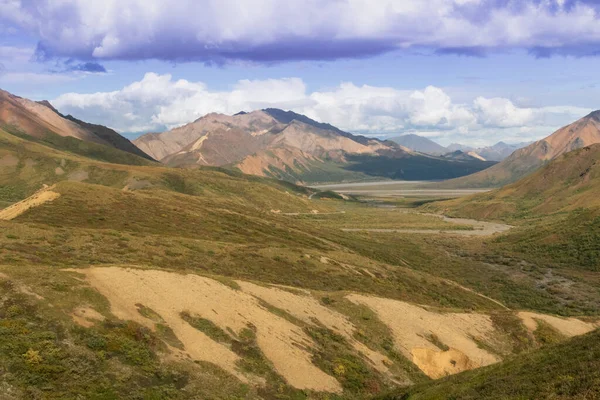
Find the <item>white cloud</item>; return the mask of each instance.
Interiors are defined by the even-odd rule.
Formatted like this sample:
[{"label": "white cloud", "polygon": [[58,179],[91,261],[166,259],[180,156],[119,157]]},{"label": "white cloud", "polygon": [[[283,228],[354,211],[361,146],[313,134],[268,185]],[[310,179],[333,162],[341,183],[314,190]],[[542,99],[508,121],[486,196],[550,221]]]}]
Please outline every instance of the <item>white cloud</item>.
[{"label": "white cloud", "polygon": [[107,125],[122,132],[137,132],[158,131],[182,125],[211,112],[230,114],[270,107],[290,109],[322,122],[327,122],[348,131],[381,136],[390,136],[407,132],[413,132],[440,139],[444,142],[464,140],[484,144],[501,140],[522,141],[540,138],[586,114],[592,110],[567,106],[528,108],[518,107],[508,99],[476,97],[470,104],[456,104],[443,89],[431,86],[421,90],[399,90],[387,87],[357,86],[348,82],[326,91],[307,92],[304,82],[298,78],[238,81],[229,91],[212,91],[204,83],[173,79],[171,75],[147,73],[141,81],[135,82],[118,91],[87,94],[69,93],[60,96],[52,102],[62,113],[69,113],[88,121]]},{"label": "white cloud", "polygon": [[517,108],[510,100],[503,98],[488,98],[479,97],[474,100],[474,111],[478,114],[479,123],[485,126],[504,128],[518,127],[527,125],[534,121],[535,117],[534,109],[528,108]]}]

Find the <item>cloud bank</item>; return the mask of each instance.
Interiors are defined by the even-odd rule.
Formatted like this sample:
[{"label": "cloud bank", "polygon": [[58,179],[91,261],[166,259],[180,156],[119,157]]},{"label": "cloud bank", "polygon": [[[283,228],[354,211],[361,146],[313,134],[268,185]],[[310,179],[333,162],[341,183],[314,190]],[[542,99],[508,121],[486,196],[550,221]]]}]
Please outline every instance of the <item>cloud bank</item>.
[{"label": "cloud bank", "polygon": [[41,60],[64,57],[85,60],[135,60],[156,59],[172,61],[200,61],[219,64],[238,60],[265,63],[298,60],[325,60],[367,57],[399,49],[427,50],[441,54],[455,53],[471,56],[483,56],[489,52],[523,48],[539,58],[556,54],[582,56],[600,55],[600,6],[597,0],[272,0],[105,0],[101,2],[85,0],[0,0],[0,27],[25,30],[39,38],[36,55]]},{"label": "cloud bank", "polygon": [[439,139],[443,142],[464,141],[474,144],[489,144],[501,140],[516,142],[541,138],[593,110],[568,106],[529,108],[520,107],[508,99],[478,97],[468,104],[456,104],[443,89],[432,86],[419,90],[401,90],[387,87],[359,86],[348,82],[326,91],[307,92],[305,83],[298,78],[239,81],[227,91],[212,91],[203,83],[184,80],[175,80],[168,74],[147,73],[142,79],[117,91],[88,94],[66,93],[51,102],[61,113],[72,114],[84,120],[109,126],[121,132],[139,133],[169,129],[191,122],[204,115],[213,112],[229,114],[271,107],[293,110],[321,122],[327,122],[347,131],[382,137],[389,137],[404,133],[415,133]]}]

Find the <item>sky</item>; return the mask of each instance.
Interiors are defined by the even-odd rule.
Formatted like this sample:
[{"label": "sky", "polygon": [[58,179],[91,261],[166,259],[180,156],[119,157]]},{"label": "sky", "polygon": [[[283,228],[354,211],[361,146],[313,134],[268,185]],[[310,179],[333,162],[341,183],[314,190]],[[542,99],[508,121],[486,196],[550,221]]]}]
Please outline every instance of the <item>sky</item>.
[{"label": "sky", "polygon": [[0,0],[0,89],[35,100],[49,100],[59,111],[93,123],[107,125],[132,139],[146,132],[158,132],[180,126],[211,112],[234,113],[272,107],[295,111],[354,133],[383,138],[409,133],[426,136],[446,145],[455,142],[478,146],[502,141],[514,143],[540,139],[600,107],[600,0],[143,0]]}]

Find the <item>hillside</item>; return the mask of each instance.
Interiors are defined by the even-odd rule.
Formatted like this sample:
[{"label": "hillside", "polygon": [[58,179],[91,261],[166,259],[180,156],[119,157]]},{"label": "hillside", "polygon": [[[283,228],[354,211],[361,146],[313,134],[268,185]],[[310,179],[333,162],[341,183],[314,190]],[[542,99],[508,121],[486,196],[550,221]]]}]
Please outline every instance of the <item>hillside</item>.
[{"label": "hillside", "polygon": [[73,148],[82,148],[86,145],[74,144],[73,139],[88,143],[90,147],[106,146],[116,150],[126,152],[149,160],[153,159],[138,149],[127,139],[107,127],[85,123],[70,116],[66,117],[61,115],[48,101],[36,102],[13,95],[0,89],[0,128],[10,131],[17,131],[43,141],[50,142],[55,144],[62,143]]},{"label": "hillside", "polygon": [[595,111],[575,122],[560,129],[544,139],[516,151],[503,161],[489,169],[467,176],[452,180],[443,184],[444,187],[497,187],[514,182],[538,169],[545,164],[570,151],[600,142],[600,111]]},{"label": "hillside", "polygon": [[514,183],[496,190],[439,204],[450,212],[482,219],[495,219],[516,220],[524,218],[539,217],[559,212],[570,212],[580,209],[600,209],[600,144],[595,144],[565,154],[528,176]]},{"label": "hillside", "polygon": [[[383,177],[397,179],[447,179],[479,171],[492,165],[478,160],[456,161],[415,153],[393,142],[353,135],[325,123],[320,123],[300,114],[276,109],[267,109],[248,113],[239,113],[233,116],[209,114],[191,123],[167,132],[144,135],[133,141],[139,148],[167,165],[188,167],[200,165],[219,166],[238,169],[245,173],[294,181],[316,182],[366,179],[370,177]],[[432,163],[425,174],[419,174],[417,166],[426,164],[430,159]]]},{"label": "hillside", "polygon": [[581,270],[600,271],[600,251],[598,246],[600,235],[600,144],[596,144],[567,153],[552,161],[544,167],[515,183],[493,191],[459,199],[430,204],[424,207],[430,211],[441,212],[450,215],[481,219],[504,220],[523,228],[508,235],[503,239],[504,245],[517,252],[530,254],[557,268],[576,268]]},{"label": "hillside", "polygon": [[380,400],[420,400],[450,398],[455,399],[572,399],[594,399],[600,397],[600,330],[587,335],[569,340],[563,343],[514,358],[504,363],[473,371],[467,372],[441,380],[417,386],[378,398]]},{"label": "hillside", "polygon": [[157,165],[112,164],[53,148],[34,138],[0,131],[0,174],[3,203],[10,206],[0,212],[0,327],[6,334],[0,337],[1,388],[18,399],[51,393],[50,398],[86,397],[91,398],[205,398],[362,399],[396,388],[495,363],[529,349],[544,347],[548,336],[558,341],[596,329],[596,319],[561,318],[550,314],[595,315],[600,296],[585,285],[573,286],[579,294],[567,303],[536,288],[536,281],[525,276],[513,282],[511,271],[498,271],[491,251],[483,261],[476,260],[471,248],[480,240],[430,239],[413,234],[351,233],[341,228],[385,226],[448,231],[468,229],[435,217],[329,199],[309,199],[312,191],[289,183],[213,168],[176,169]]},{"label": "hillside", "polygon": [[448,149],[429,139],[415,134],[407,134],[401,136],[390,138],[389,140],[393,141],[405,147],[418,152],[434,155],[442,155],[447,153],[450,151]]},{"label": "hillside", "polygon": [[[124,190],[147,188],[155,188],[168,189],[183,193],[193,193],[201,190],[198,183],[189,181],[202,178],[211,183],[203,190],[211,189],[214,181],[228,186],[230,191],[237,187],[236,181],[243,181],[260,188],[260,183],[251,177],[245,178],[243,174],[211,168],[193,171],[166,168],[131,154],[104,146],[86,146],[85,151],[76,151],[82,149],[58,146],[21,134],[9,133],[0,129],[0,202],[9,203],[24,199],[44,185],[51,185],[62,181],[92,183]],[[282,189],[310,194],[309,190],[285,182],[264,179],[260,182]],[[108,163],[103,160],[112,158],[123,163]],[[95,150],[111,150],[105,154],[93,152]],[[78,144],[85,142],[77,141],[72,143]],[[129,157],[121,160],[120,156]],[[130,163],[126,161],[140,161]]]}]

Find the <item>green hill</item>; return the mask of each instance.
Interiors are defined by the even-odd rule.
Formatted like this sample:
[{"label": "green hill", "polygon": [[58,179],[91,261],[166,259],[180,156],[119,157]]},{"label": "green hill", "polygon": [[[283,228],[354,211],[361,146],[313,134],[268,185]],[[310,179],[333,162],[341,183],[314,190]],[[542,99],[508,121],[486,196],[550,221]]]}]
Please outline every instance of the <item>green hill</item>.
[{"label": "green hill", "polygon": [[520,227],[497,241],[515,251],[530,254],[551,265],[595,271],[600,271],[600,178],[600,143],[564,154],[538,171],[515,183],[493,191],[450,201],[428,204],[425,209],[450,215],[481,219],[503,220]]},{"label": "green hill", "polygon": [[474,218],[489,219],[517,220],[561,212],[568,212],[580,209],[588,209],[595,210],[600,208],[600,143],[567,153],[536,172],[523,179],[499,189],[481,194],[444,203],[440,203],[439,207],[447,207],[448,212],[469,216]]}]

